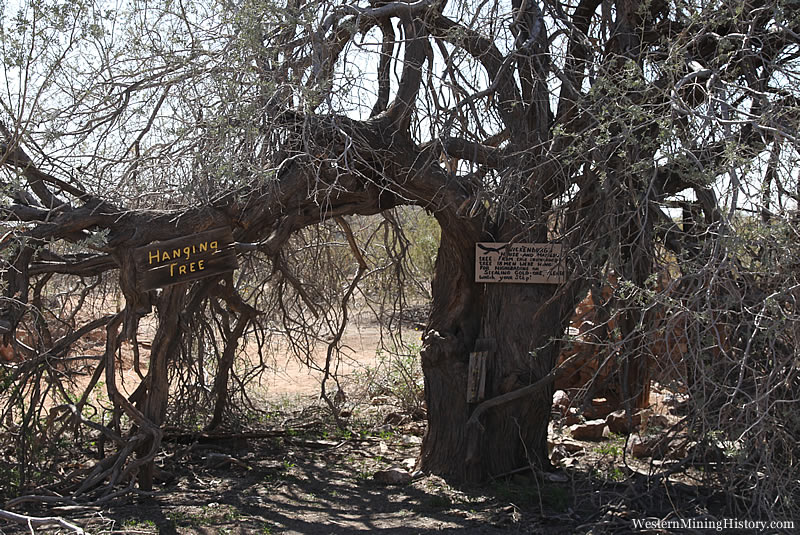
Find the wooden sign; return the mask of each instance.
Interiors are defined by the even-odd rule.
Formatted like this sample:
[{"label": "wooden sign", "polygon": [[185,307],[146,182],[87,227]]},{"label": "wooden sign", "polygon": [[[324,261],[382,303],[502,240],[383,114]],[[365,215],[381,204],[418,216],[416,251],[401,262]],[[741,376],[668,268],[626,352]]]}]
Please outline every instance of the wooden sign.
[{"label": "wooden sign", "polygon": [[470,353],[469,365],[468,366],[467,403],[477,403],[485,399],[485,390],[487,371],[487,364],[490,354],[496,350],[496,340],[493,338],[478,338],[476,341],[474,351]]},{"label": "wooden sign", "polygon": [[557,284],[565,281],[565,273],[563,261],[561,254],[561,244],[541,243],[513,243],[515,244],[487,242],[488,243],[476,243],[476,257],[475,264],[476,282],[489,283],[495,282],[506,283],[520,283]]},{"label": "wooden sign", "polygon": [[200,279],[236,270],[238,266],[231,229],[224,227],[166,241],[157,242],[135,249],[134,254],[137,286],[141,291],[145,291]]},{"label": "wooden sign", "polygon": [[470,353],[468,369],[467,403],[476,403],[482,401],[485,397],[485,385],[488,354],[487,350],[479,352],[474,352]]}]

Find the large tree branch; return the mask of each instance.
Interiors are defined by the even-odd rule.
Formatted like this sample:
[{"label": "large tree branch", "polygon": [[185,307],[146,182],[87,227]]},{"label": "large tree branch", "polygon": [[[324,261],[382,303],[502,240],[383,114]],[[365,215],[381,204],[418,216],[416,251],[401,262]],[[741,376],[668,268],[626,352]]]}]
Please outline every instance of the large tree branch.
[{"label": "large tree branch", "polygon": [[384,111],[388,106],[390,95],[390,69],[393,51],[396,37],[391,23],[388,19],[381,22],[380,27],[383,35],[378,68],[378,98],[373,107],[370,116],[373,117]]},{"label": "large tree branch", "polygon": [[80,535],[84,535],[84,530],[78,526],[60,517],[36,517],[19,514],[4,510],[0,510],[0,518],[19,524],[27,525],[33,533],[33,527],[39,527],[43,526],[56,525],[62,528],[68,529]]},{"label": "large tree branch", "polygon": [[111,255],[100,255],[73,262],[65,261],[40,261],[32,263],[28,271],[32,275],[47,273],[54,273],[71,274],[85,277],[98,275],[109,270],[119,268],[118,264]]},{"label": "large tree branch", "polygon": [[552,0],[548,0],[547,4],[562,23],[566,24],[569,30],[569,42],[567,46],[567,55],[563,70],[566,80],[561,86],[556,116],[556,120],[566,125],[574,118],[578,102],[581,97],[579,92],[583,82],[588,64],[587,60],[591,50],[591,44],[588,37],[589,28],[594,14],[602,0],[581,0],[571,18],[564,13],[561,4]]},{"label": "large tree branch", "polygon": [[466,160],[497,169],[503,166],[504,163],[505,151],[488,145],[455,137],[445,137],[438,140],[445,154],[450,157]]},{"label": "large tree branch", "polygon": [[434,0],[418,0],[414,2],[395,1],[386,3],[377,7],[363,8],[352,5],[348,5],[340,6],[325,18],[320,28],[324,33],[345,16],[350,15],[354,15],[363,18],[370,18],[376,20],[391,17],[397,17],[406,18],[411,17],[423,11],[433,4]]},{"label": "large tree branch", "polygon": [[464,50],[483,66],[492,82],[489,87],[479,95],[471,98],[477,98],[496,94],[495,103],[505,124],[511,131],[519,132],[518,123],[521,119],[514,108],[515,103],[520,103],[520,95],[510,66],[513,54],[505,58],[492,41],[474,30],[463,26],[439,13],[428,18],[426,22],[432,35]]},{"label": "large tree branch", "polygon": [[11,131],[0,121],[0,133],[3,137],[3,142],[0,142],[0,165],[8,165],[20,169],[21,174],[28,179],[28,184],[33,192],[48,209],[52,209],[69,206],[67,201],[60,199],[48,188],[47,183],[55,186],[64,192],[72,195],[87,205],[109,207],[108,203],[87,192],[81,187],[65,182],[39,169],[19,144],[19,137],[12,135]]},{"label": "large tree branch", "polygon": [[387,114],[394,122],[397,131],[406,131],[409,127],[416,99],[422,83],[422,67],[426,60],[432,54],[426,27],[421,20],[416,18],[404,17],[403,24],[406,40],[403,61],[403,70],[394,101],[388,107]]}]

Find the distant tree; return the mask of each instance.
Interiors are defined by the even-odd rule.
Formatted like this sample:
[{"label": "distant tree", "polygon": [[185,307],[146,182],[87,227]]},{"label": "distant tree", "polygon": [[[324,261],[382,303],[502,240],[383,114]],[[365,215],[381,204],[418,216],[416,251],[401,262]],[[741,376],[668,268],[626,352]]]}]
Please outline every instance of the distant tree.
[{"label": "distant tree", "polygon": [[[106,385],[114,406],[134,423],[135,433],[106,429],[105,436],[118,444],[118,465],[88,477],[80,491],[102,482],[116,484],[154,458],[165,416],[171,370],[179,359],[190,370],[210,332],[222,333],[214,393],[225,399],[230,358],[244,332],[260,318],[259,304],[273,303],[290,331],[312,325],[321,310],[336,311],[332,332],[341,334],[350,295],[367,269],[347,217],[385,213],[405,204],[423,207],[437,220],[441,233],[422,352],[428,424],[420,459],[420,468],[458,480],[482,480],[526,465],[548,468],[547,432],[557,355],[575,305],[613,270],[620,286],[609,306],[619,313],[617,332],[597,342],[613,345],[628,406],[645,405],[650,382],[647,332],[655,330],[655,312],[684,311],[696,359],[706,358],[710,347],[741,347],[730,366],[752,357],[752,340],[767,312],[746,316],[768,296],[796,334],[796,252],[798,184],[796,176],[800,21],[796,2],[584,0],[510,2],[323,2],[244,0],[239,1],[136,3],[116,12],[101,4],[27,5],[4,21],[5,202],[3,323],[11,334],[22,318],[46,306],[37,296],[61,274],[82,280],[115,270],[126,302],[120,314],[92,320],[56,341],[45,336],[35,351],[39,358],[63,356],[76,337],[103,324],[106,329]],[[241,280],[273,273],[271,291],[256,303],[232,279],[211,279],[144,293],[135,286],[133,248],[218,227],[231,228],[241,254]],[[568,280],[560,285],[475,283],[474,246],[481,241],[559,243],[565,252]],[[114,356],[123,340],[135,339],[138,321],[155,305],[159,319],[147,374],[132,397],[115,389]],[[782,233],[786,241],[763,240],[751,258],[781,257],[778,287],[752,278],[737,248],[743,227]],[[291,244],[325,242],[332,231],[348,242],[355,270],[326,277],[324,250],[312,258]],[[479,340],[490,347],[484,404],[466,403],[468,357]],[[660,295],[654,280],[668,258],[677,282]],[[797,370],[788,365],[784,402],[796,408]],[[732,388],[760,385],[744,363]],[[347,289],[336,297],[325,288],[328,281]],[[797,350],[787,345],[781,352],[790,363]]]}]

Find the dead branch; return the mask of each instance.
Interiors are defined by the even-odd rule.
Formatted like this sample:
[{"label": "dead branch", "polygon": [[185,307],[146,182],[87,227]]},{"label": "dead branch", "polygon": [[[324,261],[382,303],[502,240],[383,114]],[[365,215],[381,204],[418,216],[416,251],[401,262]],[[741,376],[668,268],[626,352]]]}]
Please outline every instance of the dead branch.
[{"label": "dead branch", "polygon": [[84,530],[78,526],[60,517],[35,517],[18,514],[0,509],[0,518],[20,524],[27,525],[33,535],[34,532],[33,527],[38,527],[52,525],[56,525],[73,531],[81,535],[84,534]]}]

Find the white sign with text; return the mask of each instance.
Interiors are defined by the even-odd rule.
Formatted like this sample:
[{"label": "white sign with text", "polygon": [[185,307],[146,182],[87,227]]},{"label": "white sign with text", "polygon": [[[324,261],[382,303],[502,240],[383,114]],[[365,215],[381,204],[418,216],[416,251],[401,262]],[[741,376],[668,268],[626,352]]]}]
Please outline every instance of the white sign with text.
[{"label": "white sign with text", "polygon": [[486,242],[476,244],[476,258],[475,262],[476,282],[483,283],[522,283],[557,284],[565,281],[565,273],[561,249],[561,244],[541,243],[504,243]]}]

